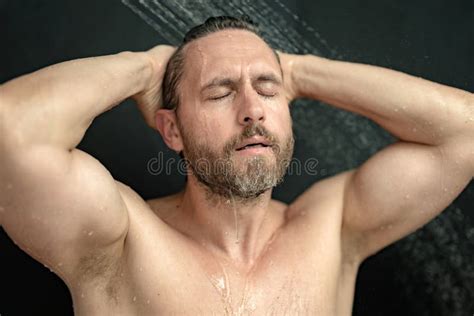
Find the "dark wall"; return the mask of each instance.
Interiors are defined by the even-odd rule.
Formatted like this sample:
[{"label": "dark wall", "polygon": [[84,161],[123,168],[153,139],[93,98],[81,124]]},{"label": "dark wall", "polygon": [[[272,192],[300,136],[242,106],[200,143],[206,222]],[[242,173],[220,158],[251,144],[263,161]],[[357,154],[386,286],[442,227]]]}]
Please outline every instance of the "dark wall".
[{"label": "dark wall", "polygon": [[[474,10],[472,1],[396,1],[380,0],[268,1],[251,4],[247,1],[219,1],[205,4],[194,1],[165,1],[146,7],[133,1],[26,1],[0,0],[0,83],[55,63],[76,58],[109,54],[125,50],[141,51],[160,43],[176,44],[186,28],[208,15],[224,13],[231,14],[246,13],[260,22],[269,41],[278,48],[297,53],[312,53],[332,58],[378,65],[404,71],[410,74],[470,91],[474,91],[473,38]],[[423,228],[368,259],[362,266],[358,277],[354,310],[354,315],[470,315],[474,313],[474,186],[472,182],[461,195],[437,218]],[[317,158],[316,174],[290,174],[273,195],[288,203],[315,181],[359,165],[377,151],[394,141],[393,137],[369,120],[316,102],[298,101],[292,108],[296,142],[295,157],[301,160]],[[146,166],[149,161],[164,153],[164,159],[176,159],[173,153],[166,149],[158,135],[147,128],[131,102],[126,102],[96,119],[79,147],[95,156],[111,171],[115,178],[130,185],[145,198],[160,196],[177,191],[184,181],[176,172],[171,175],[150,173]],[[66,287],[55,275],[17,248],[4,232],[0,229],[0,315],[72,315],[72,303]]]}]

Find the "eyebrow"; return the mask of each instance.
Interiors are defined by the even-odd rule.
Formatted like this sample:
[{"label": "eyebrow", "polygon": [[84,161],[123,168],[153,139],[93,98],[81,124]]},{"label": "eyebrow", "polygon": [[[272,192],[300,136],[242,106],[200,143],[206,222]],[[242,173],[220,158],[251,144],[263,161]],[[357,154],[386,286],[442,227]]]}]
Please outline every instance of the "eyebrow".
[{"label": "eyebrow", "polygon": [[272,73],[266,73],[259,75],[255,81],[258,82],[269,82],[273,83],[277,85],[281,85],[282,83],[281,79],[274,74]]},{"label": "eyebrow", "polygon": [[[221,87],[219,86],[231,87],[236,85],[238,81],[237,79],[229,77],[222,77],[220,76],[212,79],[208,82],[201,88],[201,92],[214,87]],[[268,82],[269,82],[273,83],[277,85],[282,85],[282,82],[280,78],[278,78],[275,74],[271,73],[262,73],[264,74],[260,74],[255,80],[252,80],[257,83]]]},{"label": "eyebrow", "polygon": [[226,86],[228,87],[236,85],[237,81],[238,80],[228,77],[217,77],[213,79],[212,79],[201,88],[201,92],[202,92],[210,88],[212,88],[218,86]]}]

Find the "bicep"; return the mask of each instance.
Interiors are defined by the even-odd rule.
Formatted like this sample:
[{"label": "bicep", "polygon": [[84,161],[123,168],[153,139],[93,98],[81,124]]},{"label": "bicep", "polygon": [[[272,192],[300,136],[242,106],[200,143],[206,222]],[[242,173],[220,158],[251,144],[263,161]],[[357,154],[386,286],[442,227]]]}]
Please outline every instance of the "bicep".
[{"label": "bicep", "polygon": [[[37,146],[33,149],[29,149],[9,157],[8,168],[2,170],[3,188],[0,197],[3,207],[2,225],[9,236],[25,251],[40,261],[51,266],[64,265],[63,269],[72,268],[83,252],[93,249],[105,249],[124,238],[128,225],[127,211],[114,179],[100,163],[88,154],[76,149],[70,152],[45,146]],[[66,267],[65,262],[71,263]]]},{"label": "bicep", "polygon": [[391,243],[405,236],[414,231],[431,220],[446,208],[460,193],[472,178],[472,149],[467,146],[462,146],[462,142],[452,142],[447,145],[433,146],[404,142],[397,142],[380,151],[352,173],[347,183],[344,199],[343,221],[342,225],[346,243],[353,243],[362,257],[370,256]]}]

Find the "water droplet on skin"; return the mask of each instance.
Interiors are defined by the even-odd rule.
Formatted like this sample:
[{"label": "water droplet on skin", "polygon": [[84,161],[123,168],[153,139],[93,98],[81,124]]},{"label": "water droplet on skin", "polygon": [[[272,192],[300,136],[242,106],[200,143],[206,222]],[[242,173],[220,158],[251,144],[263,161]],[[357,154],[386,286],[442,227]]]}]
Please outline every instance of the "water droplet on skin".
[{"label": "water droplet on skin", "polygon": [[6,189],[12,189],[13,185],[10,183],[8,183],[6,187],[8,188]]},{"label": "water droplet on skin", "polygon": [[88,236],[92,236],[94,232],[93,231],[89,231],[88,234]]},{"label": "water droplet on skin", "polygon": [[0,206],[0,213],[3,213],[5,210],[5,208]]},{"label": "water droplet on skin", "polygon": [[447,188],[443,188],[443,191],[446,192],[449,190]]},{"label": "water droplet on skin", "polygon": [[249,309],[252,311],[255,311],[257,307],[255,301],[252,300],[250,303]]},{"label": "water droplet on skin", "polygon": [[84,298],[84,293],[81,293],[81,298]]},{"label": "water droplet on skin", "polygon": [[405,199],[409,199],[410,197],[409,193],[408,195],[407,193],[405,196]]},{"label": "water droplet on skin", "polygon": [[141,267],[139,267],[139,271],[142,272],[143,270],[143,268]]},{"label": "water droplet on skin", "polygon": [[217,286],[221,289],[225,289],[225,283],[223,277],[222,277],[218,279],[216,283]]},{"label": "water droplet on skin", "polygon": [[134,303],[135,302],[137,298],[136,297],[135,295],[133,298]]},{"label": "water droplet on skin", "polygon": [[60,267],[64,264],[61,262],[60,262],[58,263],[58,267]]},{"label": "water droplet on skin", "polygon": [[150,300],[147,300],[146,303],[147,305],[150,304]]},{"label": "water droplet on skin", "polygon": [[411,129],[413,130],[411,131],[416,132],[417,130],[417,128],[415,127]]},{"label": "water droplet on skin", "polygon": [[394,111],[397,112],[400,110],[397,108],[395,108]]}]

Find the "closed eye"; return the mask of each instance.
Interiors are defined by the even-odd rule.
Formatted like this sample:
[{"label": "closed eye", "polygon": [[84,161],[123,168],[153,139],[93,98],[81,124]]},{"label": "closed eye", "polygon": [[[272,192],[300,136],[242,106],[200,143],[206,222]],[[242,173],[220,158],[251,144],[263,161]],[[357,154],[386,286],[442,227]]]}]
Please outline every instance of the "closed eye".
[{"label": "closed eye", "polygon": [[230,92],[226,93],[226,94],[213,97],[211,97],[208,99],[214,101],[223,99],[231,94],[231,92]]},{"label": "closed eye", "polygon": [[263,96],[265,98],[271,98],[277,96],[280,88],[280,85],[275,83],[275,82],[268,80],[264,80],[257,82],[255,85],[255,89],[259,95]]},{"label": "closed eye", "polygon": [[265,93],[259,92],[258,94],[263,97],[266,98],[272,98],[276,96],[277,94],[276,92],[272,93]]}]

